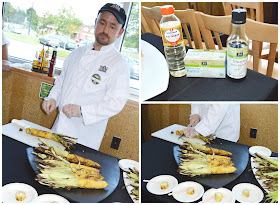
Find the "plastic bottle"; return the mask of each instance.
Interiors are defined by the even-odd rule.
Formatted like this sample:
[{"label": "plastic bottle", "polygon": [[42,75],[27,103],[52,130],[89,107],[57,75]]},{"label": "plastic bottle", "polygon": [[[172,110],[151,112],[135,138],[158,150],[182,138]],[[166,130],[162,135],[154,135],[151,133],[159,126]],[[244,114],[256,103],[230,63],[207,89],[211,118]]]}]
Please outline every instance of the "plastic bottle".
[{"label": "plastic bottle", "polygon": [[235,79],[241,79],[245,77],[247,73],[248,48],[249,42],[248,38],[245,33],[246,14],[246,10],[244,9],[236,9],[232,11],[232,30],[230,35],[227,40],[227,64],[226,62],[227,70],[227,74],[230,78]]},{"label": "plastic bottle", "polygon": [[186,71],[184,63],[184,58],[186,54],[182,31],[181,24],[180,20],[174,15],[174,7],[171,5],[166,5],[161,7],[161,11],[162,17],[160,22],[160,26],[164,48],[166,58],[169,69],[171,75],[175,77],[181,77],[185,75],[186,75]]},{"label": "plastic bottle", "polygon": [[51,62],[50,60],[50,65],[49,69],[48,74],[49,77],[53,77],[54,67],[56,60],[57,52],[57,48],[54,48],[52,55]]}]

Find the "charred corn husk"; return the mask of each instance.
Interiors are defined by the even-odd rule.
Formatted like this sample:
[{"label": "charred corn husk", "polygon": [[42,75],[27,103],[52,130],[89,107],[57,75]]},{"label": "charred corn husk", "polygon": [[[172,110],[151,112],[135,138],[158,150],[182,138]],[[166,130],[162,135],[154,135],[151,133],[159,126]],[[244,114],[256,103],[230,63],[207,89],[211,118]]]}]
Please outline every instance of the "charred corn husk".
[{"label": "charred corn husk", "polygon": [[44,166],[43,168],[64,168],[79,169],[83,169],[93,171],[97,173],[101,173],[99,172],[101,171],[93,167],[90,167],[83,165],[73,163],[69,163],[61,161],[55,160],[49,160],[45,159],[45,160],[36,159],[36,160],[39,164],[41,167]]},{"label": "charred corn husk", "polygon": [[60,160],[64,161],[66,160],[73,163],[79,163],[83,165],[97,168],[101,168],[100,164],[91,160],[78,156],[74,154],[71,154],[67,151],[60,148],[56,146],[51,146],[46,142],[44,140],[40,140],[42,141],[42,144],[38,145],[40,146],[39,148],[37,147],[36,149],[40,150],[40,151],[52,156]]},{"label": "charred corn husk", "polygon": [[278,160],[272,159],[268,157],[263,156],[257,153],[256,152],[256,157],[255,155],[254,160],[259,164],[257,165],[259,166],[255,167],[258,171],[257,170],[256,175],[259,179],[266,180],[262,183],[266,186],[263,187],[272,192],[266,195],[266,198],[267,196],[266,202],[270,202],[273,203],[278,201]]},{"label": "charred corn husk", "polygon": [[183,146],[182,147],[189,150],[197,150],[204,153],[208,154],[212,154],[226,156],[232,156],[232,153],[228,152],[229,151],[221,150],[216,148],[212,148],[205,145],[203,145],[199,143],[191,142],[190,140],[186,139],[184,139],[185,141]]},{"label": "charred corn husk", "polygon": [[65,188],[69,189],[74,188],[95,189],[102,189],[106,188],[109,184],[105,181],[101,181],[89,179],[79,179],[75,178],[61,179],[40,178],[37,178],[38,182],[41,184],[49,186],[53,188]]},{"label": "charred corn husk", "polygon": [[[221,174],[227,174],[235,172],[237,169],[233,166],[234,164],[231,158],[227,156],[222,156],[216,155],[217,151],[211,154],[212,155],[206,154],[205,149],[206,151],[208,147],[202,145],[197,143],[190,143],[187,141],[185,145],[181,146],[181,150],[178,150],[183,153],[180,156],[180,163],[179,168],[178,170],[180,174],[185,175],[191,176],[191,177],[200,175]],[[225,152],[227,152],[223,150],[221,150],[217,153],[221,153],[221,151]]]},{"label": "charred corn husk", "polygon": [[33,128],[26,128],[26,133],[29,134],[39,137],[46,138],[46,139],[50,139],[59,143],[63,145],[65,148],[69,149],[77,142],[75,142],[72,140],[69,139],[76,139],[78,138],[67,137],[69,136],[60,135],[53,133],[48,132],[46,131],[40,130]]},{"label": "charred corn husk", "polygon": [[130,167],[128,172],[126,172],[128,177],[127,178],[132,180],[134,182],[129,185],[133,187],[133,189],[131,191],[130,195],[134,195],[136,197],[133,199],[138,200],[139,200],[139,170],[134,167],[132,170]]},{"label": "charred corn husk", "polygon": [[195,176],[201,175],[220,174],[227,174],[235,172],[237,170],[234,166],[226,165],[222,165],[216,166],[206,161],[193,160],[191,161],[182,161],[180,164],[179,169],[179,173],[183,175],[187,175],[192,177]]}]

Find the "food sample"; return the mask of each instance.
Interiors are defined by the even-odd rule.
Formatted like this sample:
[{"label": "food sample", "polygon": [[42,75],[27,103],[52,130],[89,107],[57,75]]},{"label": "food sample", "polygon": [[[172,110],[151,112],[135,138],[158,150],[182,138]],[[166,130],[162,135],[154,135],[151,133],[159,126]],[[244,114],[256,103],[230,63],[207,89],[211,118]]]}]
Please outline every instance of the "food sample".
[{"label": "food sample", "polygon": [[246,189],[242,191],[242,195],[246,197],[249,197],[250,196],[249,191],[250,190]]},{"label": "food sample", "polygon": [[220,192],[216,192],[215,195],[215,199],[217,202],[221,202],[223,198],[223,194]]},{"label": "food sample", "polygon": [[169,186],[168,182],[162,182],[160,185],[161,189],[167,189]]},{"label": "food sample", "polygon": [[25,192],[21,191],[18,191],[15,196],[17,201],[21,201],[25,200],[26,196]]},{"label": "food sample", "polygon": [[189,195],[193,195],[194,193],[194,187],[190,187],[188,188],[187,189],[187,194]]},{"label": "food sample", "polygon": [[29,134],[39,137],[40,137],[52,140],[57,142],[63,145],[65,148],[69,149],[77,142],[75,142],[69,139],[76,139],[78,138],[73,138],[68,136],[60,135],[53,133],[48,132],[46,131],[40,130],[33,128],[26,128],[26,133]]},{"label": "food sample", "polygon": [[103,189],[110,185],[105,181],[103,176],[98,168],[102,168],[99,164],[93,161],[70,153],[57,147],[53,147],[46,143],[47,142],[42,141],[38,148],[34,148],[44,153],[40,153],[32,152],[37,156],[42,159],[35,159],[38,163],[39,167],[41,167],[40,172],[36,177],[36,180],[41,184],[49,186],[53,188],[64,188],[69,189],[74,188],[97,189]]},{"label": "food sample", "polygon": [[220,188],[216,189],[212,188],[208,190],[204,193],[202,200],[203,203],[233,203],[235,202],[235,198],[233,196],[232,192],[229,190],[225,188]]},{"label": "food sample", "polygon": [[183,134],[185,132],[182,130],[176,130],[176,135],[180,135],[179,136]]}]

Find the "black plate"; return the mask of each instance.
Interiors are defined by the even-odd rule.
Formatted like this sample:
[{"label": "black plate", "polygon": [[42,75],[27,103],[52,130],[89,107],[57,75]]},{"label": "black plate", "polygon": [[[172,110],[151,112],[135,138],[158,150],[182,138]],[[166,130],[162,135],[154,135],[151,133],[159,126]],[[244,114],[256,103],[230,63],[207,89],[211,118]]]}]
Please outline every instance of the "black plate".
[{"label": "black plate", "polygon": [[[229,144],[212,144],[207,146],[211,147],[216,148],[228,151],[232,153],[232,160],[235,165],[234,165],[237,169],[238,170],[233,173],[229,174],[215,175],[207,175],[203,177],[201,176],[197,176],[190,178],[193,179],[193,180],[205,185],[210,186],[208,187],[218,188],[222,187],[236,179],[246,168],[248,163],[249,157],[248,148],[245,146],[241,144],[235,143],[231,143]],[[180,163],[179,156],[182,153],[178,151],[179,147],[180,146],[174,146],[173,151],[175,159],[178,165]]]},{"label": "black plate", "polygon": [[[114,191],[117,186],[119,182],[120,174],[120,170],[118,164],[118,160],[115,158],[106,154],[93,150],[90,152],[80,152],[71,150],[71,153],[76,154],[85,158],[91,159],[91,160],[95,161],[101,165],[101,169],[100,170],[103,177],[104,175],[105,181],[110,185],[104,189],[98,190],[85,189],[81,189],[77,188],[69,190],[63,189],[54,189],[58,194],[66,198],[75,202],[84,203],[95,203],[100,201],[104,199],[110,195]],[[27,148],[27,156],[31,166],[37,175],[40,172],[38,168],[37,162],[35,160],[36,156],[31,153],[35,149],[31,148]]]}]

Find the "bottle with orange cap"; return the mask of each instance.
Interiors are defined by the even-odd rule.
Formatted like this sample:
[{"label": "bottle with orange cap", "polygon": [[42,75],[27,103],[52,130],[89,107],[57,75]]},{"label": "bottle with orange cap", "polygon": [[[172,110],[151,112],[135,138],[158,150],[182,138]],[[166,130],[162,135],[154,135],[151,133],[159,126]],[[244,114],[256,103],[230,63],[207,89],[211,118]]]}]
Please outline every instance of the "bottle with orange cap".
[{"label": "bottle with orange cap", "polygon": [[160,26],[162,38],[164,46],[164,49],[168,66],[169,68],[170,74],[175,77],[181,77],[185,75],[186,75],[185,65],[184,62],[184,58],[186,54],[181,25],[180,21],[174,14],[175,11],[173,6],[171,5],[166,5],[161,7],[161,11],[162,17],[160,22]]}]

